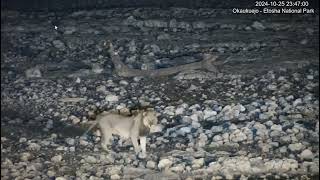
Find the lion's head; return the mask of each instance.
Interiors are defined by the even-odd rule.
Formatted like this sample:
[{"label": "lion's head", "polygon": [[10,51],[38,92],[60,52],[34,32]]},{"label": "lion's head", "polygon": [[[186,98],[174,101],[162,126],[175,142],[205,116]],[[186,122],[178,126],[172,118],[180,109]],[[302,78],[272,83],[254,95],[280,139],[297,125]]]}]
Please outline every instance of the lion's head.
[{"label": "lion's head", "polygon": [[152,125],[156,125],[158,121],[156,112],[152,109],[145,109],[147,110],[143,110],[142,115],[143,123],[146,127],[150,129]]}]

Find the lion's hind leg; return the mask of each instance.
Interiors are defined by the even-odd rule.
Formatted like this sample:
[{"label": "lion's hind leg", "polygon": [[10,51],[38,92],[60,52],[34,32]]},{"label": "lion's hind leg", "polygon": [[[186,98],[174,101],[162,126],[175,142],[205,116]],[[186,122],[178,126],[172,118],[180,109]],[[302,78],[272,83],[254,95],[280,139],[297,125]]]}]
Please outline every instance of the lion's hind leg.
[{"label": "lion's hind leg", "polygon": [[101,145],[104,150],[108,152],[110,151],[108,146],[112,145],[111,144],[112,134],[112,132],[103,130],[102,133],[103,131],[102,136]]}]

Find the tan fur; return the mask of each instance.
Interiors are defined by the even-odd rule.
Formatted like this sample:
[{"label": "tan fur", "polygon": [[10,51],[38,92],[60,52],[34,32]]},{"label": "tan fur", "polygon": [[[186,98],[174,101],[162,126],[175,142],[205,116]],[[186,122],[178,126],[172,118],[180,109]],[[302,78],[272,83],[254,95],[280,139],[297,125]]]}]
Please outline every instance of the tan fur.
[{"label": "tan fur", "polygon": [[[108,146],[111,142],[112,134],[117,134],[124,138],[131,138],[134,148],[134,149],[137,154],[142,150],[142,157],[146,157],[146,137],[149,133],[151,126],[156,124],[157,122],[156,112],[153,110],[147,109],[145,110],[137,110],[131,114],[122,114],[118,112],[111,111],[102,113],[98,115],[96,120],[87,131],[85,134],[98,124],[100,128],[102,135],[102,140],[101,142],[102,148],[108,151]],[[138,143],[138,139],[140,139],[141,150]]]}]

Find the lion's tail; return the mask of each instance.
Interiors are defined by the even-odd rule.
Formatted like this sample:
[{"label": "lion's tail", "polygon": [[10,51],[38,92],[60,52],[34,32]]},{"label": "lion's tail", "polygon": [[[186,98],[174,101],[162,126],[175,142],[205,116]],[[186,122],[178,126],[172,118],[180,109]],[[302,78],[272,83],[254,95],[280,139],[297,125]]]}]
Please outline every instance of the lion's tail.
[{"label": "lion's tail", "polygon": [[90,130],[91,132],[92,127],[93,128],[97,125],[98,121],[97,121],[93,123],[88,129],[81,137],[87,136],[86,135]]}]

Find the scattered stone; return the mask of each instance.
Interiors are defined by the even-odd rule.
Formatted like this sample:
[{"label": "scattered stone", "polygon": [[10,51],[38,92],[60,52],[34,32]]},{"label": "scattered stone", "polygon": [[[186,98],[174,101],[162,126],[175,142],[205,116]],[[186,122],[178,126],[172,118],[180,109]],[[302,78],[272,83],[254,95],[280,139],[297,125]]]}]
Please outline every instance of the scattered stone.
[{"label": "scattered stone", "polygon": [[92,66],[92,72],[96,74],[101,74],[104,70],[104,69],[101,65],[97,63],[93,63]]},{"label": "scattered stone", "polygon": [[233,142],[241,142],[247,140],[247,138],[246,134],[241,131],[238,129],[236,130],[232,133],[230,135],[230,140]]},{"label": "scattered stone", "polygon": [[150,169],[152,169],[156,168],[156,163],[153,161],[149,161],[151,160],[147,161],[146,167]]},{"label": "scattered stone", "polygon": [[187,134],[191,133],[191,127],[183,127],[179,129],[177,133],[183,135],[183,137],[186,133]]},{"label": "scattered stone", "polygon": [[275,124],[271,126],[271,130],[280,131],[282,131],[282,126],[280,125],[275,125]]},{"label": "scattered stone", "polygon": [[49,170],[48,169],[47,174],[49,177],[54,177],[56,174],[54,171]]},{"label": "scattered stone", "polygon": [[27,69],[25,72],[26,78],[41,78],[42,76],[42,74],[39,68],[38,67],[34,67],[34,68]]},{"label": "scattered stone", "polygon": [[105,98],[106,101],[111,102],[115,102],[119,101],[119,97],[115,95],[109,94],[111,95],[107,95]]},{"label": "scattered stone", "polygon": [[163,159],[159,161],[158,166],[159,169],[166,169],[170,167],[173,163],[171,160],[167,159]]},{"label": "scattered stone", "polygon": [[162,132],[163,128],[164,128],[163,125],[159,124],[155,125],[152,125],[150,131],[150,133]]},{"label": "scattered stone", "polygon": [[204,113],[204,117],[205,121],[206,119],[210,119],[212,117],[217,115],[217,112],[209,109],[206,109],[202,112]]},{"label": "scattered stone", "polygon": [[64,177],[58,177],[56,178],[54,179],[56,180],[68,180]]},{"label": "scattered stone", "polygon": [[27,139],[23,137],[24,138],[20,138],[19,141],[19,143],[22,143],[27,142]]},{"label": "scattered stone", "polygon": [[106,86],[102,85],[100,85],[96,87],[96,91],[99,92],[105,93],[107,90],[106,91]]},{"label": "scattered stone", "polygon": [[313,151],[308,150],[310,149],[305,149],[305,150],[301,152],[300,157],[301,159],[306,160],[312,160],[314,156],[312,152]]},{"label": "scattered stone", "polygon": [[121,85],[126,86],[130,84],[126,81],[124,80],[122,80],[118,83]]},{"label": "scattered stone", "polygon": [[77,124],[82,121],[77,117],[73,115],[72,114],[69,118],[72,122],[73,124]]},{"label": "scattered stone", "polygon": [[28,148],[27,149],[31,151],[38,151],[42,148],[41,147],[39,144],[35,143],[29,143]]},{"label": "scattered stone", "polygon": [[184,114],[185,110],[185,108],[184,107],[180,107],[175,110],[175,115],[180,115]]},{"label": "scattered stone", "polygon": [[204,158],[199,158],[201,159],[194,159],[192,162],[192,167],[193,169],[197,169],[201,168],[204,164]]},{"label": "scattered stone", "polygon": [[85,161],[92,164],[97,162],[97,159],[93,156],[89,156],[85,158]]},{"label": "scattered stone", "polygon": [[157,40],[166,40],[170,39],[170,35],[166,33],[162,34],[161,34],[157,36]]},{"label": "scattered stone", "polygon": [[53,162],[56,163],[60,163],[62,160],[63,159],[62,155],[57,155],[51,158],[52,163]]},{"label": "scattered stone", "polygon": [[110,176],[110,179],[113,180],[118,180],[122,178],[117,174],[114,174]]},{"label": "scattered stone", "polygon": [[255,29],[260,30],[264,30],[267,28],[260,22],[256,21],[255,20],[251,26],[252,27]]},{"label": "scattered stone", "polygon": [[75,139],[71,138],[67,138],[66,141],[66,143],[70,145],[74,145],[75,143]]},{"label": "scattered stone", "polygon": [[29,161],[31,158],[32,157],[30,153],[28,152],[24,152],[26,153],[22,153],[20,159],[23,161]]},{"label": "scattered stone", "polygon": [[313,80],[314,78],[314,76],[312,75],[307,75],[307,79],[309,80]]},{"label": "scattered stone", "polygon": [[60,40],[55,40],[52,42],[54,47],[62,51],[64,51],[66,48],[65,44]]},{"label": "scattered stone", "polygon": [[297,107],[296,106],[301,104],[302,103],[302,99],[300,98],[296,99],[293,103],[293,107]]},{"label": "scattered stone", "polygon": [[185,169],[185,165],[181,164],[178,164],[178,165],[171,167],[170,170],[174,172],[180,173],[184,171]]},{"label": "scattered stone", "polygon": [[67,26],[66,28],[65,26],[64,33],[64,34],[69,35],[74,34],[72,33],[76,32],[76,27],[72,26]]},{"label": "scattered stone", "polygon": [[288,147],[291,151],[296,152],[297,152],[301,151],[304,147],[305,146],[301,143],[297,143],[293,144],[290,144]]},{"label": "scattered stone", "polygon": [[277,86],[273,84],[271,84],[267,86],[267,89],[273,91],[277,90]]},{"label": "scattered stone", "polygon": [[201,133],[198,139],[198,147],[200,147],[200,148],[205,146],[207,144],[208,138],[206,135],[207,134]]}]

